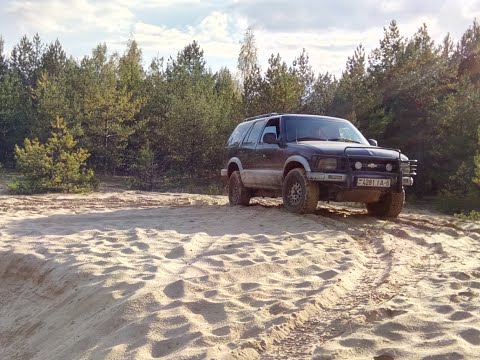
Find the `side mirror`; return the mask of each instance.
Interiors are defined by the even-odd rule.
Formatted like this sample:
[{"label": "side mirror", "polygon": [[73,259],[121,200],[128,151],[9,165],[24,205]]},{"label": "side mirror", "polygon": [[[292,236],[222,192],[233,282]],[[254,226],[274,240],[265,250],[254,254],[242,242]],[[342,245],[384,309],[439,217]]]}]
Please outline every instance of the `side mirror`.
[{"label": "side mirror", "polygon": [[377,140],[373,139],[368,139],[369,144],[373,146],[378,147],[378,143]]},{"label": "side mirror", "polygon": [[278,144],[278,142],[275,134],[273,133],[265,133],[263,137],[262,142],[268,144]]}]

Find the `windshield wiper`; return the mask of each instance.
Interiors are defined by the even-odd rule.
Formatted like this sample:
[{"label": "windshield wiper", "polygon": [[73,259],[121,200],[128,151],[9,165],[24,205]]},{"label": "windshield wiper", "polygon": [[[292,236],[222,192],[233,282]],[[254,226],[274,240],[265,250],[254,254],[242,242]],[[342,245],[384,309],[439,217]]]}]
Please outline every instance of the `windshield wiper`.
[{"label": "windshield wiper", "polygon": [[297,138],[296,141],[328,141],[327,139],[314,137],[299,137],[301,138]]},{"label": "windshield wiper", "polygon": [[328,139],[328,141],[332,141],[347,142],[360,144],[362,143],[351,139],[345,138],[331,138],[333,139]]}]

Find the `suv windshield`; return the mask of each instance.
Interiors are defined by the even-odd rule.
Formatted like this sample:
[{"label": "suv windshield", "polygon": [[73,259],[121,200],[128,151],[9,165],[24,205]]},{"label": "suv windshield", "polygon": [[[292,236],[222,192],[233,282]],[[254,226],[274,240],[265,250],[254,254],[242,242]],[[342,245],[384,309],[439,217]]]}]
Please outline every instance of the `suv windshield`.
[{"label": "suv windshield", "polygon": [[362,134],[349,122],[345,120],[339,120],[317,116],[319,117],[293,116],[285,116],[286,130],[286,142],[307,141],[336,141],[358,143],[368,145],[368,142]]}]

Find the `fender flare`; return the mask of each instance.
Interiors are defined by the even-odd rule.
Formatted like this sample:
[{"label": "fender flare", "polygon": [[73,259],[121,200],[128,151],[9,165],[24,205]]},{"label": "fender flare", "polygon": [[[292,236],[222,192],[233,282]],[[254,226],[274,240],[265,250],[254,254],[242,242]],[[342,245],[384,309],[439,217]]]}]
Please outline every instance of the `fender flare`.
[{"label": "fender flare", "polygon": [[311,172],[311,169],[309,164],[306,158],[302,156],[298,155],[293,155],[288,158],[284,164],[283,173],[285,173],[285,170],[289,163],[294,162],[299,162],[304,168],[306,172]]},{"label": "fender flare", "polygon": [[229,160],[227,167],[227,171],[232,163],[235,163],[238,167],[241,174],[243,171],[243,167],[239,158],[235,157]]}]

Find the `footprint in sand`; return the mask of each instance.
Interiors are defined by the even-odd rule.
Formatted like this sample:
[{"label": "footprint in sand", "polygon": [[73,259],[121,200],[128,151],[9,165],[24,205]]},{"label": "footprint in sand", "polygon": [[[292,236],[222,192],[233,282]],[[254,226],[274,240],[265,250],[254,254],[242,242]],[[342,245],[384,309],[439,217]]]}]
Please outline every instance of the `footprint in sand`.
[{"label": "footprint in sand", "polygon": [[436,355],[432,355],[422,358],[422,360],[462,360],[466,358],[461,354],[457,352],[451,352],[449,353],[440,354]]},{"label": "footprint in sand", "polygon": [[149,250],[149,248],[150,248],[148,244],[141,242],[136,242],[131,245],[134,246],[141,250]]},{"label": "footprint in sand", "polygon": [[240,284],[242,290],[245,291],[250,291],[259,287],[260,285],[257,283],[244,283]]},{"label": "footprint in sand", "polygon": [[448,305],[439,305],[434,307],[435,311],[440,314],[448,314],[454,311],[454,308],[452,306]]},{"label": "footprint in sand", "polygon": [[354,338],[349,338],[351,339],[340,340],[340,344],[343,346],[353,348],[358,348],[365,349],[372,348],[375,346],[375,342],[371,340],[366,339]]},{"label": "footprint in sand", "polygon": [[338,274],[339,273],[334,270],[329,270],[317,275],[320,277],[324,280],[329,280],[333,278],[338,275]]},{"label": "footprint in sand", "polygon": [[469,280],[471,277],[467,274],[463,272],[452,272],[451,275],[454,278],[461,281]]},{"label": "footprint in sand", "polygon": [[144,265],[143,267],[144,271],[146,271],[150,273],[156,273],[158,269],[158,266],[147,264],[149,265]]},{"label": "footprint in sand", "polygon": [[396,359],[392,356],[387,354],[383,354],[375,356],[374,355],[373,360],[392,360]]},{"label": "footprint in sand", "polygon": [[473,315],[469,312],[461,311],[457,311],[450,316],[449,319],[453,321],[460,321],[468,319],[472,317]]},{"label": "footprint in sand", "polygon": [[461,332],[460,333],[459,335],[466,341],[473,345],[477,345],[476,346],[480,345],[480,331],[476,329],[472,328],[471,328]]},{"label": "footprint in sand", "polygon": [[230,334],[230,328],[229,326],[225,326],[220,328],[219,328],[212,331],[213,334],[217,336],[226,336]]},{"label": "footprint in sand", "polygon": [[183,297],[185,293],[185,285],[183,280],[179,280],[172,283],[171,283],[164,288],[164,293],[168,298],[173,299],[179,299]]},{"label": "footprint in sand", "polygon": [[292,256],[297,255],[303,252],[305,250],[301,249],[296,249],[298,250],[290,250],[285,253],[289,256]]},{"label": "footprint in sand", "polygon": [[175,336],[170,339],[159,341],[154,343],[152,347],[152,358],[159,358],[167,356],[179,350],[180,349],[185,347],[194,340],[203,336],[201,332],[195,332],[193,333],[187,333],[181,336]]},{"label": "footprint in sand", "polygon": [[183,246],[178,246],[173,249],[167,254],[165,256],[166,258],[171,259],[177,259],[182,257],[185,256],[185,250]]},{"label": "footprint in sand", "polygon": [[120,251],[125,254],[132,254],[136,252],[132,249],[130,248],[126,248]]},{"label": "footprint in sand", "polygon": [[119,271],[125,271],[130,270],[130,268],[126,266],[118,265],[119,266],[114,266],[107,268],[103,271],[103,274],[107,274]]}]

